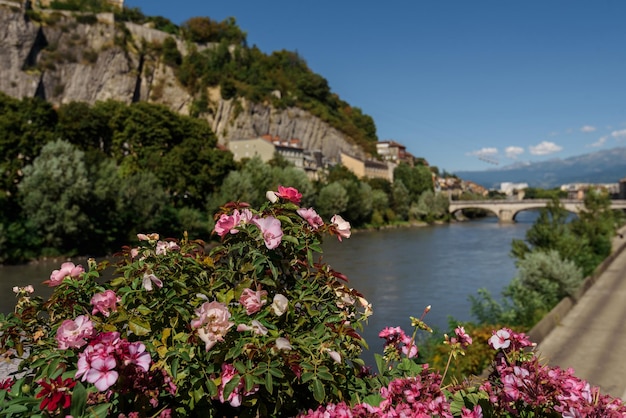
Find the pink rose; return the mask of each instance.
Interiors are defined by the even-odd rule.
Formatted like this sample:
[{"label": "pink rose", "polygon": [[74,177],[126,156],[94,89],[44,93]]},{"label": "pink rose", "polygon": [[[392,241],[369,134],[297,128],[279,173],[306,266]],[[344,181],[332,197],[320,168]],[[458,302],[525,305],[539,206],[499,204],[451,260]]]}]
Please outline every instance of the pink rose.
[{"label": "pink rose", "polygon": [[342,241],[342,238],[350,238],[351,234],[350,227],[351,229],[350,223],[346,221],[339,215],[335,215],[330,219],[333,224],[333,229],[337,234],[338,241]]},{"label": "pink rose", "polygon": [[252,222],[254,224],[261,230],[262,234],[265,244],[268,249],[273,249],[277,247],[280,243],[282,239],[283,233],[281,229],[281,224],[280,220],[270,216],[265,218],[261,218],[253,219]]},{"label": "pink rose", "polygon": [[72,347],[78,348],[87,344],[86,338],[90,338],[93,333],[93,323],[84,315],[80,315],[74,320],[65,320],[61,325],[57,331],[56,339],[58,343],[58,347],[63,350]]},{"label": "pink rose", "polygon": [[302,195],[298,190],[292,187],[288,187],[278,186],[278,192],[275,193],[277,196],[292,202],[296,204],[300,203]]},{"label": "pink rose", "polygon": [[116,296],[115,292],[109,289],[104,292],[98,293],[93,296],[90,302],[93,306],[92,315],[94,315],[99,312],[103,314],[106,317],[108,317],[111,311],[116,311],[116,304],[121,300]]},{"label": "pink rose", "polygon": [[198,318],[191,321],[192,328],[198,329],[198,335],[205,343],[206,351],[209,351],[218,341],[223,341],[223,337],[235,323],[229,321],[231,316],[225,304],[214,301],[204,303],[195,311]]},{"label": "pink rose", "polygon": [[62,283],[63,279],[67,277],[77,278],[86,270],[80,265],[76,266],[73,262],[66,262],[61,265],[61,269],[55,270],[51,273],[50,279],[44,282],[45,283],[52,287],[56,286]]},{"label": "pink rose", "polygon": [[263,305],[268,302],[262,298],[267,295],[267,291],[263,291],[259,290],[255,291],[251,289],[247,288],[242,292],[239,302],[245,307],[247,315],[250,315],[259,311]]},{"label": "pink rose", "polygon": [[216,233],[221,237],[222,237],[228,233],[235,234],[240,231],[235,228],[239,225],[250,223],[255,217],[252,212],[248,209],[244,209],[240,211],[236,208],[231,215],[221,214],[215,226],[214,231]]},{"label": "pink rose", "polygon": [[312,208],[307,209],[301,208],[296,211],[300,216],[306,220],[313,229],[316,229],[325,224],[322,219],[316,211]]}]

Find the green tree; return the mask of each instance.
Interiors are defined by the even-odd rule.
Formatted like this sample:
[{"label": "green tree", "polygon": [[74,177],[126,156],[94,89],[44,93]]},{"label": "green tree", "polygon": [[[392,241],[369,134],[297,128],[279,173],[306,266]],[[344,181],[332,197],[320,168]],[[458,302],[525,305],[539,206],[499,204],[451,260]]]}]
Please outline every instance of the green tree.
[{"label": "green tree", "polygon": [[546,207],[541,209],[539,216],[531,228],[527,230],[525,240],[513,240],[512,247],[512,255],[519,261],[523,259],[527,254],[534,250],[543,251],[555,250],[559,252],[562,258],[566,260],[576,260],[589,249],[586,239],[582,239],[574,234],[568,224],[570,215],[558,199],[553,199]]},{"label": "green tree", "polygon": [[373,212],[372,201],[372,190],[368,183],[357,181],[343,180],[338,182],[343,186],[347,193],[348,197],[348,201],[345,211],[339,212],[345,219],[349,219],[353,226],[360,226],[370,221]]},{"label": "green tree", "polygon": [[410,206],[410,197],[409,192],[407,188],[401,180],[398,179],[394,181],[392,189],[392,198],[391,207],[397,217],[402,220],[407,220]]},{"label": "green tree", "polygon": [[616,227],[617,223],[615,213],[611,208],[611,203],[609,195],[605,192],[600,190],[591,190],[585,195],[584,202],[584,209],[578,214],[578,218],[571,221],[571,229],[574,235],[588,243],[588,250],[584,254],[580,254],[577,259],[586,274],[590,274],[604,259],[610,255],[612,246],[612,239],[616,233]]},{"label": "green tree", "polygon": [[90,186],[87,170],[84,163],[84,153],[66,141],[58,140],[48,144],[42,148],[40,155],[29,165],[24,168],[24,178],[19,185],[19,190],[23,209],[29,220],[40,233],[44,246],[68,252],[76,252],[80,243],[85,239],[84,232],[90,229],[89,219],[85,213],[85,208],[88,203],[87,197]]},{"label": "green tree", "polygon": [[39,153],[44,145],[54,139],[54,130],[57,123],[57,115],[51,104],[39,99],[30,99],[16,100],[0,92],[0,176],[0,190],[11,195],[15,195],[17,185],[21,180],[24,167],[30,164]]},{"label": "green tree", "polygon": [[582,271],[574,262],[562,259],[558,252],[554,250],[548,251],[534,251],[526,255],[524,259],[519,262],[517,276],[503,291],[504,301],[500,303],[493,299],[489,293],[484,290],[480,291],[478,297],[470,297],[472,304],[472,312],[482,323],[499,324],[506,324],[510,326],[521,326],[529,329],[565,297],[573,294],[580,285],[583,279]]},{"label": "green tree", "polygon": [[[328,221],[333,215],[343,213],[347,209],[349,200],[348,192],[345,189],[340,182],[332,182],[323,187],[322,188],[319,193],[316,204],[317,211],[324,220]],[[346,220],[351,221],[349,215]]]}]

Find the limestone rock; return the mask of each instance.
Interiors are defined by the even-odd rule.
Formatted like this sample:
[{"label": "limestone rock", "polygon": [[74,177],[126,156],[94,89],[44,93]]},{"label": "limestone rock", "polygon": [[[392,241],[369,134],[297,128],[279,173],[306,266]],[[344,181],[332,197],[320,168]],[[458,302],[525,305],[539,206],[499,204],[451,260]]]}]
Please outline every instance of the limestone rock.
[{"label": "limestone rock", "polygon": [[[131,23],[115,23],[112,14],[102,14],[88,22],[75,16],[70,12],[46,11],[41,22],[34,21],[20,8],[0,0],[0,91],[17,98],[40,96],[56,105],[77,101],[91,103],[111,99],[127,103],[142,101],[162,104],[179,113],[189,114],[194,98],[178,81],[172,68],[163,64],[155,46],[171,35],[151,28]],[[249,102],[241,98],[223,100],[217,88],[207,93],[210,99],[209,111],[200,115],[209,122],[221,143],[227,145],[231,139],[256,137],[267,133],[285,140],[298,138],[305,149],[320,150],[328,158],[337,160],[340,150],[362,157],[363,153],[349,137],[318,118],[299,108],[277,109],[267,104]],[[187,51],[186,44],[177,38],[178,48],[184,55]],[[212,45],[200,45],[197,49],[210,48]]]}]

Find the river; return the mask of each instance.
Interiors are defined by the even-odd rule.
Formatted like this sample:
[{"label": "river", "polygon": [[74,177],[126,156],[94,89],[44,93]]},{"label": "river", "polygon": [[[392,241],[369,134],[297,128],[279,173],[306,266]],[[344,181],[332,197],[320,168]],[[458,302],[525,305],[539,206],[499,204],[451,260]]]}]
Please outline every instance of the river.
[{"label": "river", "polygon": [[[431,226],[354,233],[350,239],[344,239],[342,243],[331,237],[326,237],[323,259],[336,270],[348,276],[350,286],[360,291],[373,306],[374,312],[362,334],[370,346],[370,352],[365,355],[366,361],[371,365],[372,352],[382,352],[382,342],[376,334],[386,326],[400,326],[407,332],[411,330],[409,316],[419,317],[426,306],[431,305],[432,309],[424,319],[430,326],[442,329],[447,327],[449,316],[462,321],[471,319],[469,295],[475,295],[478,288],[486,288],[497,296],[515,275],[514,261],[509,255],[512,239],[523,237],[536,218],[536,212],[520,212],[516,224],[501,224],[493,217],[468,222]],[[6,313],[12,310],[16,300],[11,287],[33,284],[37,294],[46,295],[47,288],[41,282],[48,279],[52,270],[60,267],[60,261],[48,261],[20,266],[0,266],[0,312]],[[79,259],[74,261],[86,266],[87,262]]]}]

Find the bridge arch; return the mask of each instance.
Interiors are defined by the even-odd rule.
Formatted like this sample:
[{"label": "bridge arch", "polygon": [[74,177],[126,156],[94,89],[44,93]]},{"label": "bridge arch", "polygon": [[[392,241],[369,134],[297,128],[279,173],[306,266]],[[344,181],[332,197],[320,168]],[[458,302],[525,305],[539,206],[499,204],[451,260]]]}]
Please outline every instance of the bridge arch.
[{"label": "bridge arch", "polygon": [[[552,201],[548,199],[528,199],[526,200],[493,200],[471,201],[450,201],[449,206],[449,212],[453,214],[464,209],[474,208],[486,210],[492,212],[498,217],[499,221],[504,223],[511,222],[515,222],[515,217],[519,212],[546,207]],[[562,199],[561,203],[564,209],[572,213],[577,214],[585,207],[583,201],[577,200],[570,200]],[[612,200],[611,205],[613,209],[626,209],[626,200]]]}]

